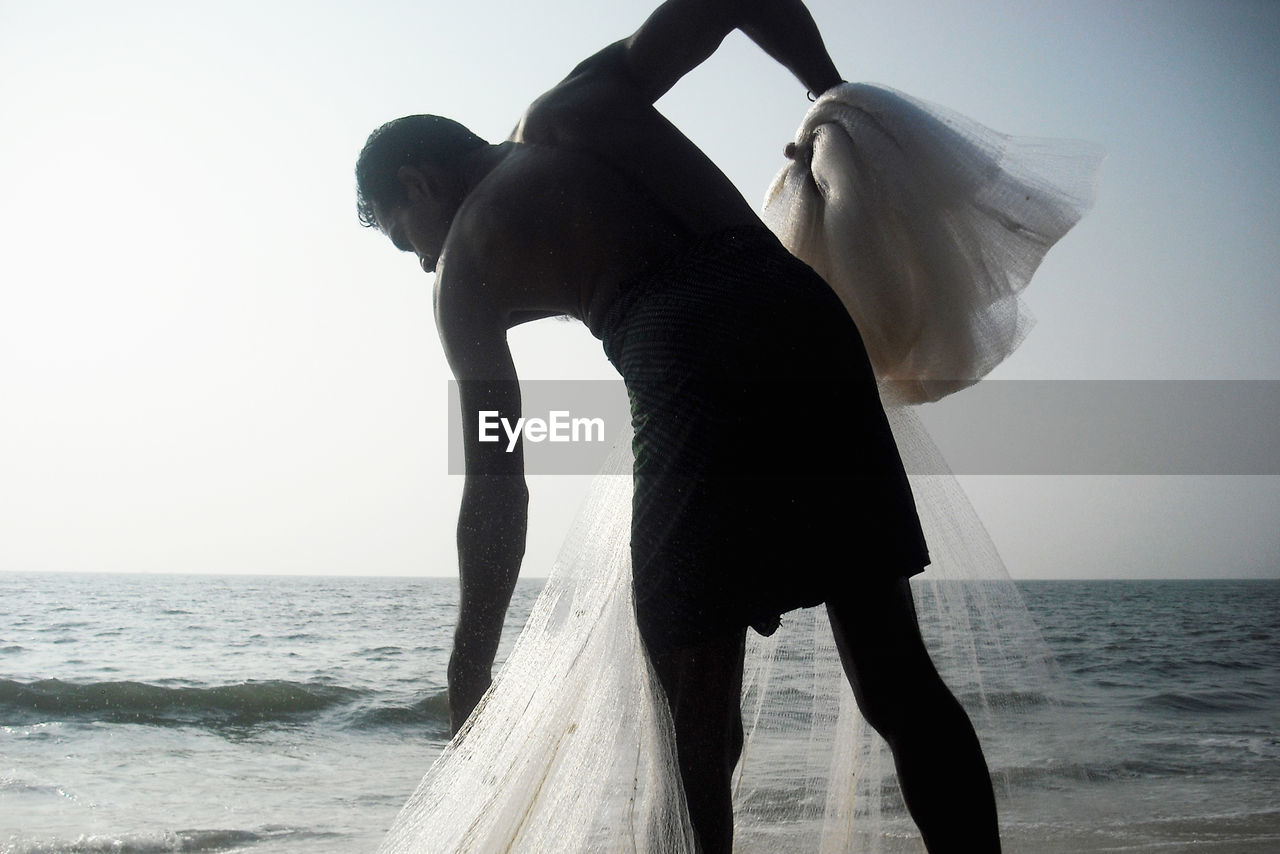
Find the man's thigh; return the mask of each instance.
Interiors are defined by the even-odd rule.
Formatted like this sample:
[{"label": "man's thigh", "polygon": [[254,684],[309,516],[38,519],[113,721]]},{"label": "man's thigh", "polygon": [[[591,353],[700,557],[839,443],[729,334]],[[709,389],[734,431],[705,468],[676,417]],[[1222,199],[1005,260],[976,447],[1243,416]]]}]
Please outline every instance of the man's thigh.
[{"label": "man's thigh", "polygon": [[686,648],[664,652],[652,657],[656,672],[666,694],[678,736],[684,743],[679,746],[680,751],[705,753],[704,760],[714,761],[713,756],[731,754],[730,768],[736,757],[742,740],[740,701],[742,687],[746,629],[741,629]]}]

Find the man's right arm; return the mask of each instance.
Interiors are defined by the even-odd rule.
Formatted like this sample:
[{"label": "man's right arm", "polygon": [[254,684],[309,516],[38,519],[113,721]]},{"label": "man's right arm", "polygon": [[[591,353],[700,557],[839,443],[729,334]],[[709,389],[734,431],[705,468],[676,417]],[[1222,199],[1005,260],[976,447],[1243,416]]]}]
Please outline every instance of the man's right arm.
[{"label": "man's right arm", "polygon": [[448,672],[451,732],[456,733],[490,686],[492,666],[524,553],[527,528],[528,491],[523,470],[523,448],[519,442],[508,452],[506,441],[481,442],[479,425],[480,413],[491,412],[513,424],[521,415],[520,388],[506,337],[505,317],[478,294],[484,287],[460,287],[447,263],[437,279],[436,309],[438,330],[459,389],[466,472],[457,530],[460,585],[460,607]]},{"label": "man's right arm", "polygon": [[635,33],[622,43],[629,72],[651,102],[662,96],[682,77],[710,56],[733,29],[741,30],[768,54],[787,68],[816,96],[843,81],[825,47],[813,18],[800,0],[666,0]]}]

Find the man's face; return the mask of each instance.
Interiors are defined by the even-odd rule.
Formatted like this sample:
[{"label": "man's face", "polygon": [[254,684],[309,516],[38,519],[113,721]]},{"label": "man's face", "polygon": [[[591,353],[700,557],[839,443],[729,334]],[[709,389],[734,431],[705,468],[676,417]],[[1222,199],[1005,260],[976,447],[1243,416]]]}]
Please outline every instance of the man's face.
[{"label": "man's face", "polygon": [[420,171],[406,167],[400,176],[408,191],[408,201],[387,210],[377,209],[377,220],[381,229],[400,251],[416,253],[423,271],[435,272],[456,206],[447,203]]},{"label": "man's face", "polygon": [[380,212],[377,218],[382,231],[386,234],[396,248],[402,251],[415,253],[424,272],[434,272],[447,230],[447,225],[442,235],[437,228],[431,228],[432,223],[411,205],[401,205],[388,212]]}]

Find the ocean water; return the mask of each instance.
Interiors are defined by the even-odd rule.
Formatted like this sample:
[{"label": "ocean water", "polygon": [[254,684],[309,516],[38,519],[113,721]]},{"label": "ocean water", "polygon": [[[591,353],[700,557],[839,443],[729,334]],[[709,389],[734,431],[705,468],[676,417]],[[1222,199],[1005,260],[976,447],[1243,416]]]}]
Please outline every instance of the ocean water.
[{"label": "ocean water", "polygon": [[[316,854],[371,851],[448,737],[444,677],[456,601],[455,580],[421,579],[0,574],[0,854],[197,851]],[[1069,760],[1045,764],[1044,732],[1032,725],[1010,734],[992,755],[992,768],[1006,784],[1001,814],[1010,851],[1280,852],[1280,581],[1114,582],[1019,582],[1019,588],[1062,672],[1064,695],[1046,703],[1073,745]],[[518,587],[500,657],[505,656],[541,585],[530,579]]]}]

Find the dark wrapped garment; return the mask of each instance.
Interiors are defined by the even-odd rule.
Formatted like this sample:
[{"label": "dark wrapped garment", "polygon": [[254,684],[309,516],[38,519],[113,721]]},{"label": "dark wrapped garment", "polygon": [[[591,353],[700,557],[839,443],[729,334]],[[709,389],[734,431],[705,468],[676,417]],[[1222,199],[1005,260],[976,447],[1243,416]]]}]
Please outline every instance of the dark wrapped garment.
[{"label": "dark wrapped garment", "polygon": [[611,306],[602,333],[606,354],[625,379],[631,403],[635,461],[631,552],[638,623],[646,644],[654,653],[690,646],[748,625],[767,635],[778,627],[781,613],[841,596],[857,596],[860,581],[875,573],[909,577],[930,562],[913,500],[859,333],[839,300],[822,279],[763,228],[742,227],[700,239],[677,258],[626,284]]}]

